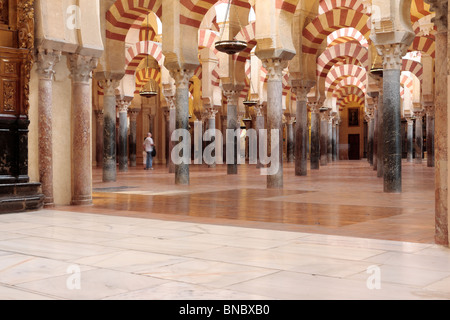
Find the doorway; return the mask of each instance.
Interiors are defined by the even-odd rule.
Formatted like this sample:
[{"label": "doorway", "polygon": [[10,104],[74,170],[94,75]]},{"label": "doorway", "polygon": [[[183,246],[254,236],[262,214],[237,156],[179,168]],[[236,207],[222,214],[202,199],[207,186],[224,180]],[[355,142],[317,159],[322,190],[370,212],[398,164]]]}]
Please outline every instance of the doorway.
[{"label": "doorway", "polygon": [[360,135],[358,134],[349,134],[348,137],[348,141],[349,147],[348,156],[349,160],[360,160]]}]

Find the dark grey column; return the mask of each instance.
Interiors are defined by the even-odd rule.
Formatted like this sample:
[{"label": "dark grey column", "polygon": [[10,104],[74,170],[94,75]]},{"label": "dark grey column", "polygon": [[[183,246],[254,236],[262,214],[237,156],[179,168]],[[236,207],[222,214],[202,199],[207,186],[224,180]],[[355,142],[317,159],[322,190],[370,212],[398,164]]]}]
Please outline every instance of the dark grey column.
[{"label": "dark grey column", "polygon": [[337,119],[333,120],[332,129],[332,161],[335,162],[338,160],[337,151],[337,127],[336,120]]},{"label": "dark grey column", "polygon": [[378,120],[377,153],[377,177],[381,178],[382,176],[383,178],[384,156],[384,135],[385,129],[383,125],[383,111],[384,107],[383,103],[383,95],[381,92],[379,96],[378,107]]},{"label": "dark grey column", "polygon": [[374,124],[373,143],[373,168],[376,172],[377,171],[378,157],[378,140],[379,142],[378,135],[378,125],[379,121],[378,114],[378,106],[376,105],[374,109]]},{"label": "dark grey column", "polygon": [[[271,139],[271,130],[278,130],[278,147],[277,145],[278,152],[274,156],[273,152],[271,156],[272,161],[277,161],[278,169],[275,174],[269,174],[267,177],[267,188],[283,188],[283,150],[282,117],[283,113],[282,106],[282,85],[283,69],[287,66],[287,62],[276,58],[263,60],[263,64],[268,72],[267,95],[267,112],[268,128],[270,139]],[[269,165],[273,166],[274,162]]]},{"label": "dark grey column", "polygon": [[308,86],[295,86],[293,80],[293,84],[292,91],[296,94],[297,102],[296,116],[295,137],[295,176],[307,176],[307,171],[308,151],[309,137],[308,118],[307,95],[312,87]]},{"label": "dark grey column", "polygon": [[374,133],[374,118],[373,109],[371,108],[368,114],[368,160],[370,165],[373,166],[373,153]]},{"label": "dark grey column", "polygon": [[328,111],[321,111],[320,114],[321,119],[320,120],[320,165],[325,167],[328,163],[328,115]]},{"label": "dark grey column", "polygon": [[330,115],[327,120],[328,129],[327,130],[328,135],[327,140],[327,162],[330,163],[333,161],[333,120],[333,116]]},{"label": "dark grey column", "polygon": [[294,131],[294,125],[295,117],[289,116],[287,118],[287,161],[290,163],[295,162],[295,158]]},{"label": "dark grey column", "polygon": [[119,134],[118,141],[119,139],[118,149],[119,171],[122,172],[128,172],[128,108],[131,102],[131,101],[122,99],[117,101],[118,108],[119,114]]},{"label": "dark grey column", "polygon": [[434,167],[435,165],[434,148],[434,135],[435,127],[434,110],[434,106],[432,105],[428,105],[430,106],[425,106],[426,116],[426,136],[427,141],[426,145],[427,155],[427,166],[430,167]]},{"label": "dark grey column", "polygon": [[264,105],[260,104],[256,106],[255,107],[256,116],[255,123],[255,129],[257,133],[257,139],[258,142],[257,147],[257,157],[258,159],[256,167],[258,169],[264,167],[261,163],[259,153],[260,155],[260,143],[259,145],[260,139],[260,130],[266,129],[265,128],[265,120],[263,112],[263,106]]},{"label": "dark grey column", "polygon": [[136,157],[137,150],[136,146],[137,140],[137,117],[140,111],[137,109],[131,109],[129,113],[130,115],[130,128],[129,149],[129,153],[130,167],[135,167],[137,166]]},{"label": "dark grey column", "polygon": [[413,162],[413,155],[414,145],[413,140],[414,122],[412,118],[408,117],[406,118],[407,122],[407,162]]},{"label": "dark grey column", "polygon": [[[240,93],[240,89],[233,85],[223,85],[223,92],[227,100],[227,130],[233,130],[234,133],[241,127],[238,121],[238,100]],[[234,135],[233,144],[233,152],[234,154],[233,159],[230,164],[227,160],[227,175],[234,175],[238,174],[238,159],[240,152],[237,147],[237,141],[238,137]],[[224,140],[227,141],[227,134],[228,133],[224,132]],[[229,147],[227,146],[227,152]],[[229,156],[227,154],[227,159]]]},{"label": "dark grey column", "polygon": [[116,79],[100,79],[100,83],[104,91],[104,103],[103,107],[104,115],[103,148],[103,182],[115,182],[117,173],[116,162],[116,102],[115,89],[119,86],[120,80]]},{"label": "dark grey column", "polygon": [[318,102],[310,102],[311,110],[311,137],[310,156],[311,170],[316,170],[320,168],[320,108]]},{"label": "dark grey column", "polygon": [[415,155],[415,162],[416,164],[420,164],[422,163],[423,155],[423,112],[421,111],[417,111],[419,112],[414,112],[415,118],[415,141],[414,145]]},{"label": "dark grey column", "polygon": [[[208,108],[207,109],[207,116],[208,126],[208,130],[216,130],[216,115],[218,112],[219,111],[215,108],[210,107]],[[216,167],[216,163],[214,163],[208,166],[211,168],[215,168]],[[215,134],[212,138],[211,136],[211,143],[216,140]],[[216,156],[217,152],[217,149],[213,155],[214,156]],[[216,158],[216,161],[220,160]]]},{"label": "dark grey column", "polygon": [[[185,132],[189,132],[189,80],[192,78],[194,71],[189,69],[179,69],[175,70],[170,70],[171,75],[175,82],[176,89],[175,100],[175,129],[185,130]],[[175,164],[175,184],[180,185],[189,185],[190,181],[190,163]],[[190,154],[191,145],[186,145],[183,149],[188,151]],[[180,157],[187,157],[187,154],[180,153]],[[188,143],[185,139],[183,143]]]},{"label": "dark grey column", "polygon": [[103,110],[97,110],[95,111],[96,117],[96,157],[97,167],[103,167],[103,141],[104,115]]}]

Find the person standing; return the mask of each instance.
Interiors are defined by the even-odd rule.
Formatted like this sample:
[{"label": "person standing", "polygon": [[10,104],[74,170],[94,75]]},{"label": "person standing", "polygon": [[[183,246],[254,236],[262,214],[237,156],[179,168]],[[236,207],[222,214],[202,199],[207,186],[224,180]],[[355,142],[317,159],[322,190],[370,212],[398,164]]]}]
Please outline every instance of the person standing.
[{"label": "person standing", "polygon": [[154,142],[152,138],[152,134],[149,132],[146,139],[144,141],[143,146],[145,151],[147,155],[146,164],[145,170],[153,170],[152,162],[153,162],[152,152],[154,147]]}]

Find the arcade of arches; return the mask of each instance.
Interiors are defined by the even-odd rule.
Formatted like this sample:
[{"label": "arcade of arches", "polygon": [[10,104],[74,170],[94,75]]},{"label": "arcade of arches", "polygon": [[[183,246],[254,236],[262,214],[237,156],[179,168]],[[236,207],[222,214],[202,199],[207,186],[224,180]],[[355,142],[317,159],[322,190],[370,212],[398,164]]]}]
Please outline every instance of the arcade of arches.
[{"label": "arcade of arches", "polygon": [[[371,216],[381,229],[391,227],[375,220],[413,212],[411,219],[425,219],[432,230],[431,241],[448,247],[448,147],[447,78],[448,6],[446,0],[232,0],[137,0],[10,0],[0,2],[1,79],[0,136],[0,213],[53,208],[132,215],[131,211],[145,217],[146,210],[159,208],[157,213],[188,215],[193,211],[215,211],[208,218],[233,216],[232,204],[254,216],[279,216],[277,221],[289,225],[312,225],[302,214],[316,222],[315,215],[325,215],[332,221],[351,224]],[[263,177],[259,171],[265,167],[260,153],[252,160],[254,145],[244,136],[253,133],[268,146],[278,145],[276,140],[264,141],[261,129],[280,130],[279,148],[271,149],[271,159],[282,159],[274,173]],[[191,162],[175,163],[171,156],[177,145],[171,138],[176,129],[185,129],[191,132]],[[152,173],[144,170],[143,140],[152,131],[157,152]],[[238,130],[241,143],[233,156],[246,164],[223,162],[227,158],[226,129]],[[217,41],[235,39],[246,43],[246,49],[234,54],[223,53],[214,46]],[[193,159],[207,151],[213,145],[216,163],[196,164]],[[371,189],[351,200],[351,185]],[[214,133],[216,139],[203,140],[193,132]],[[419,232],[421,221],[413,231],[404,224],[405,234]],[[152,184],[153,193],[136,191]],[[287,219],[292,210],[300,217]],[[141,95],[142,91],[152,91],[152,96]],[[339,192],[348,196],[345,201],[339,197]],[[270,198],[267,203],[254,200]],[[360,235],[371,233],[364,228]]]}]

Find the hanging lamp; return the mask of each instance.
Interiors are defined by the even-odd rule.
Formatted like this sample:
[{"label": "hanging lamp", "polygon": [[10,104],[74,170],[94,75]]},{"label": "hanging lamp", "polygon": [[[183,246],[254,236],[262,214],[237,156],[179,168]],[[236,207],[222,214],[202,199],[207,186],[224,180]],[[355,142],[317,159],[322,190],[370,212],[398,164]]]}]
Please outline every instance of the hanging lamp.
[{"label": "hanging lamp", "polygon": [[250,57],[250,74],[249,79],[250,85],[249,92],[247,96],[247,99],[243,101],[243,104],[247,107],[253,107],[257,105],[258,101],[252,99],[252,89],[253,87],[251,73],[252,75],[251,68],[251,55]]},{"label": "hanging lamp", "polygon": [[[150,80],[144,85],[143,85],[139,93],[141,97],[150,98],[155,96],[158,95],[158,92],[154,85],[152,85],[153,83],[150,78]],[[150,69],[149,66],[149,54],[147,54],[146,63],[146,70],[148,73]],[[149,13],[147,16],[147,25],[148,31],[147,35],[150,34],[149,17]]]},{"label": "hanging lamp", "polygon": [[[225,28],[225,24],[222,29],[220,38],[221,40],[215,43],[215,47],[218,51],[231,55],[235,54],[244,50],[247,48],[247,42],[233,39],[227,40],[222,40]],[[225,23],[228,21],[232,0],[229,0],[228,2],[226,14],[225,19]],[[237,15],[239,23],[240,28],[242,28],[242,26],[240,22],[239,15]]]},{"label": "hanging lamp", "polygon": [[382,78],[383,76],[383,69],[381,59],[379,63],[376,62],[378,62],[378,58],[381,58],[377,53],[373,54],[375,57],[373,60],[372,65],[369,73],[378,78]]}]

